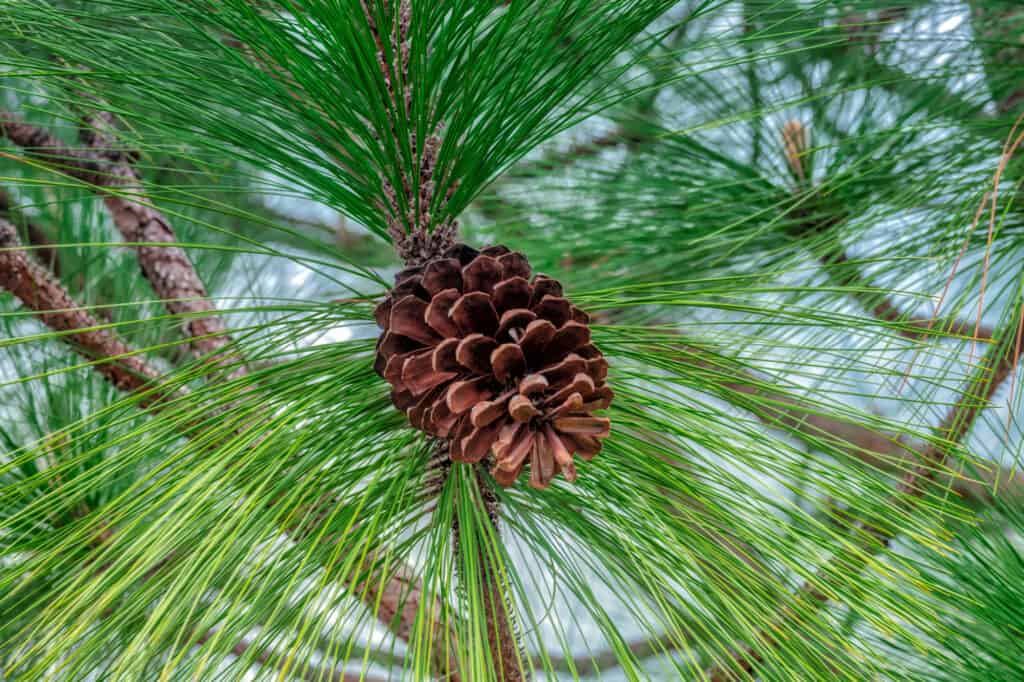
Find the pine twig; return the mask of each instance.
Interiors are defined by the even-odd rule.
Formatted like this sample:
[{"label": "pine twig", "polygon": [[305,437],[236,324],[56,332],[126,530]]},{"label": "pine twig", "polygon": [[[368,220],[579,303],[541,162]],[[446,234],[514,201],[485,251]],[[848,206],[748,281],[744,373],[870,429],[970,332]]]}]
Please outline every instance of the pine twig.
[{"label": "pine twig", "polygon": [[115,387],[123,391],[141,394],[140,406],[148,409],[170,397],[170,392],[152,388],[160,373],[131,351],[126,344],[73,300],[66,290],[40,265],[30,259],[18,243],[16,230],[10,222],[0,219],[0,287],[9,291],[37,316],[46,326],[62,334],[62,340],[68,343],[82,356],[94,363],[94,368]]},{"label": "pine twig", "polygon": [[[483,608],[488,617],[487,634],[493,660],[501,674],[501,682],[521,682],[529,678],[521,664],[523,653],[515,623],[511,615],[511,601],[504,588],[504,583],[495,571],[494,561],[489,561],[482,551],[479,560],[484,588],[483,601]],[[477,468],[475,475],[478,489],[481,495],[485,511],[495,537],[499,537],[500,504],[498,499]]]},{"label": "pine twig", "polygon": [[[500,682],[522,682],[530,677],[521,665],[525,657],[511,612],[511,602],[501,577],[496,570],[497,558],[482,546],[478,545],[475,558],[478,581],[481,587],[481,605],[486,621],[485,627],[491,664]],[[473,479],[494,538],[499,538],[499,501],[481,474],[482,469],[476,468]],[[457,569],[462,570],[463,543],[460,538],[460,521],[457,511],[452,517],[452,545]]]},{"label": "pine twig", "polygon": [[47,267],[58,280],[62,270],[61,260],[59,256],[59,251],[47,235],[46,231],[41,226],[19,214],[15,209],[11,196],[4,190],[0,188],[0,217],[14,223],[20,223],[24,229],[33,253],[39,261]]},{"label": "pine twig", "polygon": [[[177,237],[167,218],[150,204],[142,189],[142,181],[133,164],[133,155],[117,148],[113,117],[103,111],[89,118],[84,136],[88,146],[87,150],[71,149],[47,131],[23,122],[15,114],[0,111],[0,132],[27,152],[54,168],[88,184],[102,197],[115,225],[126,241],[134,245],[143,275],[171,313],[185,317],[184,327],[194,353],[198,356],[216,355],[231,343],[231,339],[189,257],[177,243]],[[216,358],[219,365],[231,367],[231,377],[243,376],[247,369],[234,357],[222,355]]]}]

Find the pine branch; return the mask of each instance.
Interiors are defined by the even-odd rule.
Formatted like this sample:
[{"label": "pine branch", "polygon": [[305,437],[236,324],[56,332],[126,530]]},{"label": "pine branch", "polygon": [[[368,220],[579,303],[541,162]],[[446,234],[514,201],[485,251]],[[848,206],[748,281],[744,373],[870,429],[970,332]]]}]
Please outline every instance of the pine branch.
[{"label": "pine branch", "polygon": [[59,251],[49,237],[46,230],[34,221],[28,219],[16,211],[11,196],[4,190],[0,188],[0,217],[22,226],[32,248],[33,255],[59,279],[62,269]]},{"label": "pine branch", "polygon": [[[723,365],[722,361],[705,349],[688,344],[682,348],[692,358],[687,361],[710,374],[708,382],[732,392],[753,397],[755,401],[741,405],[769,427],[786,429],[789,434],[802,437],[810,447],[821,447],[823,442],[840,449],[872,466],[891,472],[902,471],[901,487],[912,475],[917,480],[922,474],[934,479],[941,469],[940,462],[927,466],[920,463],[933,461],[935,448],[911,447],[900,441],[897,436],[823,414],[820,409],[771,386],[751,373]],[[951,480],[936,481],[940,485],[948,485],[960,498],[979,506],[993,504],[996,500],[994,490],[999,486],[999,500],[1016,499],[1024,500],[1024,477],[1014,471],[996,468],[983,472],[980,480],[950,475]],[[622,655],[618,649],[609,648],[582,656],[552,658],[551,663],[554,670],[572,670],[582,678],[622,666]],[[678,637],[664,635],[628,642],[627,649],[638,659],[661,655],[679,647]],[[989,395],[1007,378],[1004,374],[993,377]],[[968,409],[977,409],[981,405],[966,403]],[[752,656],[756,653],[747,648],[744,652]]]},{"label": "pine branch", "polygon": [[[995,344],[983,358],[978,371],[938,429],[947,438],[944,443],[931,445],[920,452],[917,462],[902,478],[886,507],[893,509],[905,508],[916,498],[923,496],[938,474],[953,448],[967,435],[982,410],[1017,367],[1019,356],[1015,339],[1004,339],[1001,343]],[[888,547],[898,533],[898,528],[862,522],[854,528],[853,535],[858,551],[853,557],[835,556],[829,566],[843,563],[845,572],[857,573],[866,565],[869,555]],[[730,664],[716,664],[706,671],[706,677],[712,682],[726,682],[736,679],[733,671],[737,669],[751,676],[764,661],[762,653],[753,647],[746,645],[732,653]],[[808,581],[799,590],[796,598],[810,606],[823,606],[831,597],[818,581]],[[797,617],[795,608],[786,608],[781,612],[776,623],[760,632],[757,638],[768,648],[779,645],[774,633],[782,629],[784,624]],[[823,569],[818,576],[824,576],[828,569]],[[1024,314],[1024,310],[1018,308],[1018,315]]]},{"label": "pine branch", "polygon": [[142,181],[132,162],[132,155],[117,147],[113,117],[103,111],[89,119],[86,132],[88,151],[69,148],[46,130],[24,123],[13,113],[0,112],[0,132],[35,157],[45,161],[55,169],[89,184],[101,196],[116,226],[126,241],[134,245],[143,275],[171,314],[185,317],[184,328],[196,356],[215,356],[218,364],[231,368],[231,377],[243,376],[247,370],[232,355],[218,355],[231,339],[189,257],[177,244],[177,238],[167,218],[150,204],[142,189]]},{"label": "pine branch", "polygon": [[113,385],[120,390],[140,394],[140,407],[150,409],[175,393],[153,386],[160,373],[135,354],[126,344],[73,300],[63,287],[41,266],[29,259],[25,251],[20,248],[14,226],[5,220],[0,219],[0,287],[9,291],[27,308],[34,311],[42,323],[61,334],[61,339],[73,347],[75,351],[93,363],[93,367]]}]

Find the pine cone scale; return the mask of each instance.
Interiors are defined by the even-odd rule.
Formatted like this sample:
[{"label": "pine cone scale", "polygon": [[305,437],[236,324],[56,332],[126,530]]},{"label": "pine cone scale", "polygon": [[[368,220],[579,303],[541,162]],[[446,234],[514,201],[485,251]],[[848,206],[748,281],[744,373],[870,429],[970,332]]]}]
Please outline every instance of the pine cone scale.
[{"label": "pine cone scale", "polygon": [[460,339],[456,338],[449,338],[444,341],[435,348],[432,357],[433,362],[432,367],[432,371],[439,372],[459,371],[461,366],[457,359],[457,349],[460,343]]},{"label": "pine cone scale", "polygon": [[540,361],[543,350],[554,336],[557,328],[547,319],[537,319],[528,324],[519,342],[522,349],[531,367],[537,367]]},{"label": "pine cone scale", "polygon": [[397,334],[429,346],[435,345],[441,341],[440,336],[430,328],[426,320],[427,303],[413,295],[408,295],[396,302],[391,311],[389,325],[391,331]]},{"label": "pine cone scale", "polygon": [[424,318],[425,322],[436,332],[446,338],[454,338],[460,334],[457,326],[450,316],[451,309],[461,296],[460,292],[454,288],[449,288],[441,291],[434,295],[427,308]]},{"label": "pine cone scale", "polygon": [[536,314],[529,310],[521,308],[516,308],[505,311],[500,318],[499,325],[496,335],[496,339],[503,340],[517,340],[517,337],[521,338],[526,328],[529,324],[537,319]]},{"label": "pine cone scale", "polygon": [[505,280],[494,287],[492,294],[492,299],[497,310],[503,313],[515,309],[528,309],[531,301],[531,292],[528,280],[523,276],[517,276],[510,279]]},{"label": "pine cone scale", "polygon": [[450,289],[460,293],[463,289],[463,280],[460,263],[455,259],[442,259],[431,263],[426,266],[422,279],[422,286],[432,298],[441,292]]},{"label": "pine cone scale", "polygon": [[527,366],[524,352],[518,344],[512,343],[506,343],[495,348],[491,355],[490,360],[493,374],[499,383],[506,384],[511,380],[524,374]]}]

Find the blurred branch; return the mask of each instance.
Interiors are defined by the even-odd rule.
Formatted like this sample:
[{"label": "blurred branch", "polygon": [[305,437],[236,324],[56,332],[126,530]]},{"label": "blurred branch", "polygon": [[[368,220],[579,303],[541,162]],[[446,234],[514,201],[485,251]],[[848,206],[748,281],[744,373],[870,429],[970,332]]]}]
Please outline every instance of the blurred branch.
[{"label": "blurred branch", "polygon": [[862,47],[866,53],[873,56],[877,53],[881,35],[889,25],[905,18],[910,11],[910,7],[904,6],[896,6],[876,10],[877,17],[873,19],[864,13],[850,14],[839,19],[838,25],[848,38],[850,46]]},{"label": "blurred branch", "polygon": [[657,127],[653,124],[656,114],[656,104],[660,94],[676,74],[676,64],[672,57],[673,52],[681,46],[686,36],[687,23],[683,22],[671,32],[663,46],[665,54],[661,63],[655,61],[651,68],[653,80],[658,84],[630,100],[632,105],[614,128],[583,142],[574,143],[563,151],[549,150],[541,159],[525,161],[509,170],[509,177],[528,177],[537,173],[553,171],[596,156],[606,150],[623,146],[634,149],[653,140],[658,133]]},{"label": "blurred branch", "polygon": [[[897,325],[896,330],[901,336],[916,341],[929,339],[938,332],[981,339],[992,339],[992,328],[978,326],[976,334],[974,322],[907,315],[889,297],[877,298],[870,291],[875,288],[860,273],[855,262],[849,258],[842,245],[836,241],[825,248],[817,248],[816,252],[823,270],[838,286],[849,289],[850,295],[861,303],[877,319]],[[781,129],[781,140],[788,167],[798,190],[804,189],[810,193],[791,214],[795,222],[794,230],[798,237],[810,240],[833,229],[847,219],[842,208],[828,206],[812,177],[812,147],[806,127],[799,120],[790,120]]]},{"label": "blurred branch", "polygon": [[[382,678],[360,674],[350,673],[313,665],[307,665],[297,671],[302,679],[312,682],[385,682]],[[253,657],[253,661],[260,666],[272,665],[284,675],[290,672],[289,659],[272,661],[273,651],[269,649],[261,649]],[[242,658],[250,654],[254,643],[244,640],[234,646],[231,653],[238,658]],[[215,631],[208,631],[194,643],[200,647],[215,636]]]},{"label": "blurred branch", "polygon": [[[777,40],[805,41],[803,48],[809,54],[825,60],[837,71],[855,70],[868,76],[871,85],[881,88],[901,98],[911,98],[937,116],[950,117],[964,121],[986,119],[983,100],[973,101],[949,89],[941,79],[917,78],[902,69],[876,58],[880,44],[880,34],[888,24],[903,18],[912,7],[924,4],[921,0],[911,0],[881,11],[878,19],[868,21],[864,14],[856,14],[832,23],[824,23],[831,5],[820,5],[806,9],[794,0],[775,0],[758,16],[765,27],[765,37]],[[966,132],[976,132],[989,139],[1000,138],[1004,131],[993,128],[970,129]],[[777,28],[778,34],[771,33]]]},{"label": "blurred branch", "polygon": [[994,333],[991,327],[981,325],[976,328],[975,322],[948,318],[925,317],[905,314],[890,298],[872,299],[864,287],[870,286],[861,276],[854,261],[850,260],[846,254],[838,250],[821,256],[822,265],[841,286],[854,288],[853,296],[863,301],[874,318],[896,325],[896,332],[905,338],[917,341],[932,339],[938,334],[946,334],[971,338],[977,340],[990,340]]},{"label": "blurred branch", "polygon": [[1000,114],[1016,111],[1024,101],[1024,45],[1020,38],[1024,29],[1024,10],[1020,6],[971,0],[969,4],[975,41],[981,51],[988,86]]},{"label": "blurred branch", "polygon": [[[394,571],[386,575],[380,571],[372,571],[366,579],[353,585],[353,590],[366,604],[377,607],[374,616],[402,641],[410,642],[415,633],[416,616],[426,598],[422,582],[410,566],[401,563]],[[462,678],[458,672],[455,657],[449,646],[455,639],[455,634],[448,631],[441,621],[436,621],[431,641],[431,659],[434,675],[445,682],[460,682]],[[429,613],[438,614],[442,612],[441,605],[435,596],[434,604],[427,608]],[[369,565],[376,563],[376,557],[372,555],[363,563]]]},{"label": "blurred branch", "polygon": [[[622,656],[620,650],[610,648],[589,654],[572,657],[551,657],[551,666],[553,670],[572,672],[578,677],[588,677],[622,666]],[[661,654],[674,649],[678,647],[678,637],[664,635],[659,637],[640,639],[627,643],[626,648],[635,658],[640,660]]]},{"label": "blurred branch", "polygon": [[[914,466],[906,472],[885,506],[889,508],[908,508],[912,500],[923,496],[936,478],[952,450],[958,446],[1001,385],[1013,374],[1018,362],[1019,329],[1016,334],[990,347],[969,384],[937,430],[946,439],[941,443],[934,443],[919,451]],[[853,557],[838,555],[812,580],[808,580],[794,596],[806,606],[823,605],[832,598],[824,585],[829,567],[841,565],[847,574],[858,572],[867,564],[869,556],[889,546],[900,530],[894,526],[887,527],[877,523],[862,522],[853,529],[852,538],[856,549]],[[733,651],[729,664],[716,664],[707,670],[706,677],[713,682],[724,682],[736,679],[736,669],[752,676],[764,660],[762,653],[750,644]],[[777,634],[789,621],[799,618],[794,607],[788,607],[780,612],[778,621],[757,634],[762,649],[778,646]],[[1024,314],[1024,308],[1017,306],[1017,318]]]},{"label": "blurred branch", "polygon": [[395,263],[395,255],[389,244],[367,231],[359,231],[350,227],[343,215],[334,223],[298,217],[269,205],[265,202],[253,200],[250,204],[249,210],[259,215],[265,215],[269,221],[282,224],[295,229],[283,229],[277,226],[263,225],[256,221],[230,226],[240,232],[244,226],[246,236],[259,240],[274,241],[305,250],[318,249],[331,249],[343,253],[347,260],[367,266],[386,266]]},{"label": "blurred branch", "polygon": [[[743,405],[767,425],[784,429],[789,433],[802,438],[809,446],[819,448],[824,444],[853,456],[869,465],[888,472],[908,471],[925,456],[925,450],[906,445],[896,435],[824,414],[819,407],[805,403],[784,392],[769,387],[753,376],[741,378],[724,375],[721,385],[730,390],[756,398],[756,402]],[[1024,475],[1003,469],[994,468],[984,471],[977,479],[954,475],[944,482],[959,498],[976,505],[990,504],[995,500],[993,491],[997,484],[1001,490],[1000,497],[1024,498]]]}]

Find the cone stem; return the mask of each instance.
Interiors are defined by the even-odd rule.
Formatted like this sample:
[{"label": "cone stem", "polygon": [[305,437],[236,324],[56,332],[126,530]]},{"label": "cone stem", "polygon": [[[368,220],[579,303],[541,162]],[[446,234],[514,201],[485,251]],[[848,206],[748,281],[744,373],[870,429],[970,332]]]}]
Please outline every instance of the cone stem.
[{"label": "cone stem", "polygon": [[[484,610],[487,615],[488,641],[498,677],[503,682],[519,682],[529,678],[521,666],[524,652],[512,613],[512,600],[506,584],[496,570],[496,562],[482,551],[477,563],[481,572],[480,581],[483,587]],[[497,496],[482,474],[482,468],[478,467],[475,472],[476,483],[495,537],[500,537],[499,524],[500,505]]]}]

